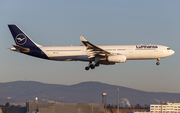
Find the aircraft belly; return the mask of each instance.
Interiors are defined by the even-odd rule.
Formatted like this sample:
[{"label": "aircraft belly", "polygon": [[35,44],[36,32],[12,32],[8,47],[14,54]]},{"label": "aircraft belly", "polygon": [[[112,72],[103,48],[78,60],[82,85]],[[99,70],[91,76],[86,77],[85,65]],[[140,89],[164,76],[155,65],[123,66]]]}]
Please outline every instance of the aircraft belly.
[{"label": "aircraft belly", "polygon": [[50,58],[49,56],[50,60],[64,61],[89,61],[88,56],[86,55],[74,55],[76,56],[72,55],[68,55],[70,56],[64,55],[62,56],[50,56]]}]

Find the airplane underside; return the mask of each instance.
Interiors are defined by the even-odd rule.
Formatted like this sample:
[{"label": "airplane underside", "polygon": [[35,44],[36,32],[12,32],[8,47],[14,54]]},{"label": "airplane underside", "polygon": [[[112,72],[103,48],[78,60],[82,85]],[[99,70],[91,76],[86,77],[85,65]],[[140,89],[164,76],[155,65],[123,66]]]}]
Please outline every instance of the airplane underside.
[{"label": "airplane underside", "polygon": [[[100,65],[115,65],[116,62],[110,62],[107,60],[108,59],[104,57],[100,58],[104,60],[100,60],[96,61],[95,58],[90,58],[92,59],[87,58],[90,56],[86,55],[78,55],[76,56],[60,56],[52,57],[48,58],[51,60],[60,61],[78,61],[89,62],[89,63],[85,68],[85,70],[94,69]],[[133,58],[129,59],[126,60],[144,60],[146,59],[147,60],[153,59],[157,59],[157,61],[156,65],[160,65],[159,60],[161,59],[159,58]]]},{"label": "airplane underside", "polygon": [[[89,55],[84,55],[80,56],[65,56],[53,57],[49,57],[50,60],[61,61],[76,61],[91,62],[95,62],[95,58],[93,58],[89,59],[88,56]],[[99,64],[108,65],[113,65],[116,63],[114,62],[109,62],[106,60],[98,60]]]}]

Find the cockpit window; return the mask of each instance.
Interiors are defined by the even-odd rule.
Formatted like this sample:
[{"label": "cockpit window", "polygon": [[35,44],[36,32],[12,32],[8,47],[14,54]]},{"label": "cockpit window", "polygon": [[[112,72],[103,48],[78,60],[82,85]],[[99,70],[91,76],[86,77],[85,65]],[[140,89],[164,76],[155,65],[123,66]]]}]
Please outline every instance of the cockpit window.
[{"label": "cockpit window", "polygon": [[167,50],[170,50],[170,48],[167,48]]}]

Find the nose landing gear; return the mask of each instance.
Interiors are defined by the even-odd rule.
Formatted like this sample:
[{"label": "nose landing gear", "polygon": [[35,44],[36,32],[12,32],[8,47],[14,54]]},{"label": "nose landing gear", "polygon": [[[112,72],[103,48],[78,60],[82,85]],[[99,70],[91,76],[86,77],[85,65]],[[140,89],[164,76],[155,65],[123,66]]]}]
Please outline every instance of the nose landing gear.
[{"label": "nose landing gear", "polygon": [[158,63],[157,61],[156,65],[160,65],[159,61]]},{"label": "nose landing gear", "polygon": [[157,60],[157,61],[156,65],[160,65],[160,61],[159,63],[160,59],[159,57]]}]

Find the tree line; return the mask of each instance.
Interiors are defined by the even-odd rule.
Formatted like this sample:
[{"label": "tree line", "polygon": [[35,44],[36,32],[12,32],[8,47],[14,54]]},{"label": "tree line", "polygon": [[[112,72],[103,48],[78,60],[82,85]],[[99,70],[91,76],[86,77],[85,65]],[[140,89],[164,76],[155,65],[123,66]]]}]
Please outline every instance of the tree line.
[{"label": "tree line", "polygon": [[0,105],[0,107],[21,107],[21,105],[14,105],[12,104],[11,106],[9,102],[8,102],[4,105]]}]

